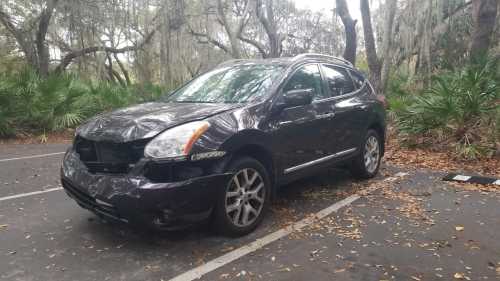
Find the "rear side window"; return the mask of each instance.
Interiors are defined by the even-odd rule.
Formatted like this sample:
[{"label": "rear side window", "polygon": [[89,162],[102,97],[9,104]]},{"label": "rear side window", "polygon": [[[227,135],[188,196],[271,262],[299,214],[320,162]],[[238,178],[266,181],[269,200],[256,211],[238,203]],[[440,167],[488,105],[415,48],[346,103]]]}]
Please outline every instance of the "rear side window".
[{"label": "rear side window", "polygon": [[298,69],[288,81],[284,88],[284,92],[292,90],[301,89],[313,89],[313,100],[319,100],[327,97],[325,92],[323,91],[322,84],[321,75],[317,64],[311,64],[302,67]]},{"label": "rear side window", "polygon": [[329,65],[323,65],[323,69],[324,77],[326,81],[332,96],[339,96],[347,94],[352,92],[355,90],[353,82],[345,69]]},{"label": "rear side window", "polygon": [[354,83],[356,88],[359,89],[362,87],[366,79],[365,78],[363,75],[355,71],[350,71]]}]

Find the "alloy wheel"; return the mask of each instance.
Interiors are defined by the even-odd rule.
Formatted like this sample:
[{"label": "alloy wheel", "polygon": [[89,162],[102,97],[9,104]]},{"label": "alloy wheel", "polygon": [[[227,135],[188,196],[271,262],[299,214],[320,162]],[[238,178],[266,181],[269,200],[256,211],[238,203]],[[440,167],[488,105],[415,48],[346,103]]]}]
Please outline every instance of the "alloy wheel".
[{"label": "alloy wheel", "polygon": [[372,135],[368,137],[368,138],[365,145],[364,160],[366,170],[370,173],[374,173],[377,168],[378,168],[380,155],[380,147],[378,139],[374,136]]},{"label": "alloy wheel", "polygon": [[228,185],[225,198],[225,208],[227,216],[234,225],[240,227],[245,227],[251,225],[259,216],[263,208],[266,194],[265,183],[262,177],[257,170],[250,168],[246,168],[240,170],[233,176]]}]

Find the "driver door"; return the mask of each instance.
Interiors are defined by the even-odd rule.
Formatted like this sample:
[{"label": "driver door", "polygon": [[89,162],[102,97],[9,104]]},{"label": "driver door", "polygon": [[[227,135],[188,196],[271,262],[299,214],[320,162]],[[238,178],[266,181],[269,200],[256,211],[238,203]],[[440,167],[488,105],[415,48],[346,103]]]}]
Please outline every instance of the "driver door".
[{"label": "driver door", "polygon": [[307,170],[314,165],[313,161],[321,158],[332,153],[328,144],[329,127],[328,123],[334,109],[334,103],[326,101],[328,97],[328,92],[323,87],[321,73],[317,64],[307,64],[299,68],[289,76],[281,90],[282,97],[287,91],[301,89],[311,89],[313,93],[313,99],[312,103],[304,105],[284,108],[275,118],[273,126],[273,139],[275,142],[275,151],[278,155],[278,160],[284,174],[292,174]]}]

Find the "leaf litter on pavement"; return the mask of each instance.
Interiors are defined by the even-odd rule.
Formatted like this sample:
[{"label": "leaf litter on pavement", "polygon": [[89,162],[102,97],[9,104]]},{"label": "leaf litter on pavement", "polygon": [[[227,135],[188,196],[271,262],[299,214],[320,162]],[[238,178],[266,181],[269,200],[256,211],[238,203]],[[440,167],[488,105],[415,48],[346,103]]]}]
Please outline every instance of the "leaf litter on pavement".
[{"label": "leaf litter on pavement", "polygon": [[[450,240],[430,240],[418,241],[411,238],[412,231],[424,233],[434,227],[436,222],[433,216],[444,210],[427,210],[427,200],[432,197],[432,189],[417,192],[412,192],[396,187],[405,181],[409,174],[404,172],[397,173],[381,170],[385,179],[376,179],[363,182],[351,182],[341,188],[334,188],[330,186],[319,188],[306,188],[300,195],[300,200],[314,201],[319,200],[339,200],[353,194],[357,194],[366,199],[364,203],[358,203],[357,207],[372,206],[382,206],[383,213],[370,216],[354,211],[352,206],[344,208],[338,213],[327,217],[321,220],[316,220],[311,225],[293,233],[288,238],[292,240],[303,239],[322,239],[332,235],[338,238],[336,246],[342,247],[346,241],[352,241],[363,247],[381,246],[385,243],[391,247],[398,246],[408,248],[417,248],[432,254],[432,256],[440,257],[439,249],[451,249],[452,245],[449,241],[456,240],[458,233],[465,232],[465,226],[456,223],[444,229],[451,229]],[[296,210],[295,199],[290,201],[286,200],[281,200],[271,208],[277,215],[280,227],[285,227],[303,218],[302,212]],[[450,159],[442,159],[436,160],[436,156],[417,155],[419,161],[409,161],[410,165],[416,168],[446,169],[447,167],[458,168],[457,164],[450,165]],[[371,237],[366,234],[367,223],[375,223],[381,225],[386,225],[391,229],[395,225],[399,232],[394,232],[393,237],[389,237],[383,241],[369,241]],[[491,193],[500,193],[500,188],[493,186],[447,183],[442,185],[466,191],[474,191],[482,194]],[[462,272],[448,273],[442,267],[436,267],[433,277],[443,280],[471,280],[470,273],[470,267]],[[394,280],[392,273],[399,271],[396,265],[380,265],[364,263],[363,267],[373,267],[381,272],[381,280]],[[333,274],[342,274],[354,267],[356,263],[348,260],[342,255],[336,255],[336,260],[344,264],[334,263]],[[303,269],[302,265],[286,265],[276,262],[278,269],[274,272],[283,274]],[[325,249],[320,248],[309,251],[309,260],[324,263],[330,263],[321,254]],[[469,240],[462,245],[467,251],[481,251],[480,243],[473,240]],[[417,229],[409,231],[398,225],[404,221],[409,223]],[[429,280],[420,273],[409,276],[412,280]],[[489,168],[481,167],[479,171],[498,172],[498,167]],[[490,266],[491,270],[500,276],[500,262],[499,266]],[[352,255],[358,255],[358,250],[352,249],[347,252]],[[396,164],[408,167],[404,159]],[[384,216],[392,217],[395,221],[389,222]],[[477,168],[477,164],[466,166],[472,168]],[[394,158],[387,161],[393,164]],[[305,217],[314,217],[314,213]],[[394,153],[388,157],[396,157]],[[488,162],[498,163],[493,160]],[[454,204],[460,204],[459,200]],[[388,204],[381,202],[393,202]]]},{"label": "leaf litter on pavement", "polygon": [[[309,198],[342,197],[355,193],[365,198],[367,202],[360,205],[383,206],[385,215],[396,217],[396,225],[400,219],[404,219],[419,230],[414,231],[429,231],[436,223],[433,215],[442,212],[438,210],[427,210],[425,203],[428,197],[432,196],[431,192],[426,191],[419,194],[413,193],[397,187],[408,175],[407,173],[400,173],[396,175],[386,174],[386,180],[372,180],[362,183],[351,183],[350,188],[330,193],[324,190],[319,192],[307,191],[304,195]],[[370,238],[364,232],[368,223],[385,224],[390,224],[379,215],[366,216],[352,210],[356,207],[349,206],[341,210],[338,214],[329,216],[321,220],[317,220],[307,227],[290,235],[290,239],[321,238],[331,235],[339,238],[338,246],[342,247],[343,241],[348,240],[353,241],[365,247],[372,245],[380,245],[380,242],[373,241],[366,243]],[[416,241],[411,238],[407,230],[402,230],[401,233],[393,233],[394,237],[384,240],[389,246],[416,247],[431,253],[439,258],[438,250],[453,247],[449,240],[425,241]],[[437,267],[433,277],[444,280],[449,279],[470,280],[470,267],[464,266],[469,269],[465,272],[457,272],[447,276],[443,271],[442,267]],[[388,272],[398,268],[394,266],[388,268],[371,264],[385,273],[381,276],[391,280],[395,279]],[[468,250],[480,250],[479,244],[475,240],[470,240],[463,245]],[[336,274],[341,274],[355,265],[350,261],[348,267],[337,267],[332,271]],[[465,231],[465,227],[460,224],[451,226],[457,233]],[[417,275],[408,276],[413,280],[428,280],[418,273]],[[486,192],[484,186],[472,188],[466,190]],[[390,206],[380,203],[386,201],[394,203]],[[322,252],[318,250],[313,250],[314,255]],[[456,235],[450,233],[452,239],[457,239]],[[491,187],[494,193],[500,190]],[[399,242],[398,239],[406,239],[406,242]],[[350,250],[351,254],[358,252],[355,250]],[[496,272],[500,275],[500,271],[495,267]],[[293,210],[286,213],[294,214]]]}]

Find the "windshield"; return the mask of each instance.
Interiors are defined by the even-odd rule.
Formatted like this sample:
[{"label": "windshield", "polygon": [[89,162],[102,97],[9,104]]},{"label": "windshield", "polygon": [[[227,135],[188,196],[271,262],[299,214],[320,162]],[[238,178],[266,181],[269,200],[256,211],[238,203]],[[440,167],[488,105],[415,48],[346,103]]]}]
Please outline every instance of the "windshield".
[{"label": "windshield", "polygon": [[254,101],[264,96],[272,85],[274,81],[281,73],[281,70],[285,67],[278,65],[267,65],[263,64],[259,65],[251,64],[253,65],[242,65],[225,67],[213,70],[198,77],[172,94],[163,98],[164,101],[169,102],[215,103],[240,103]]}]

